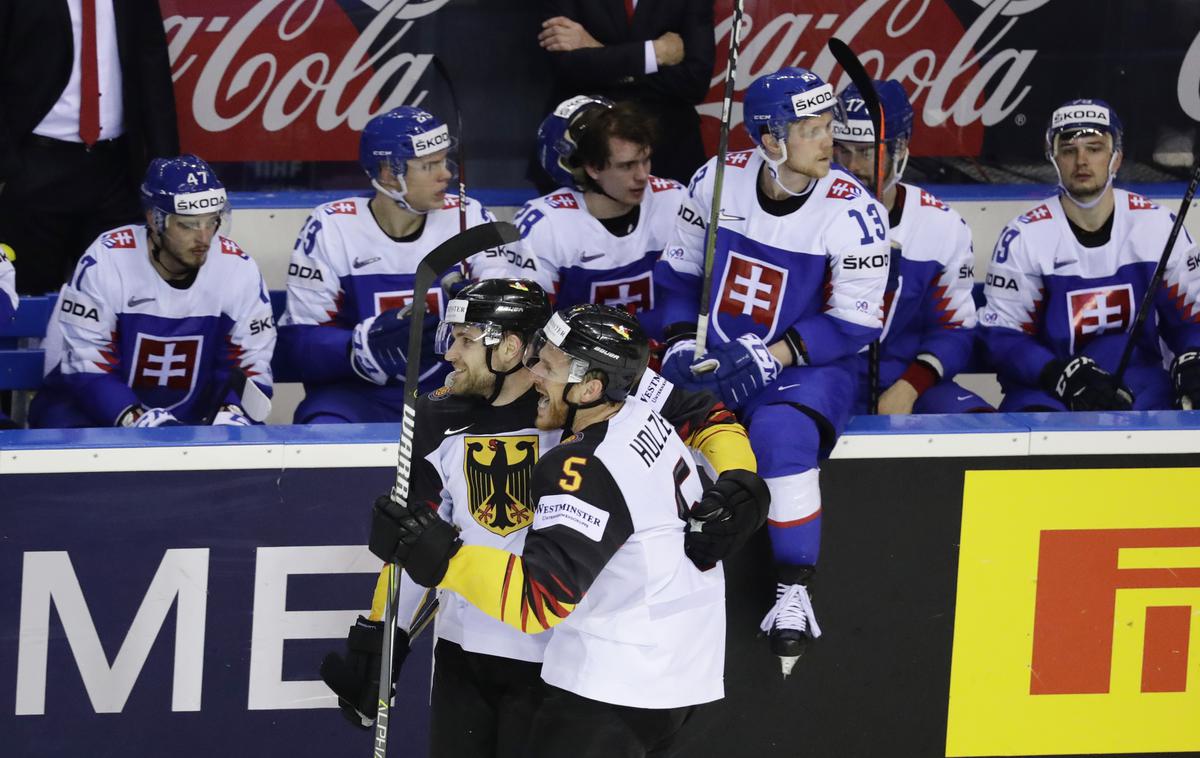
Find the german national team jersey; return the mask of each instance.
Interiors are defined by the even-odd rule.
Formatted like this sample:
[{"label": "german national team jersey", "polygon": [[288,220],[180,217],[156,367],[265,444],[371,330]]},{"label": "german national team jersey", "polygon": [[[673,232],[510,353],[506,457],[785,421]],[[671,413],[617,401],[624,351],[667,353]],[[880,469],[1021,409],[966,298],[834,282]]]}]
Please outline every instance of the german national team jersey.
[{"label": "german national team jersey", "polygon": [[919,355],[935,357],[943,378],[951,378],[964,368],[970,356],[976,322],[976,310],[972,296],[974,257],[970,230],[959,214],[925,190],[902,183],[903,201],[899,224],[890,230],[891,250],[890,274],[884,301],[885,320],[881,340],[880,378],[882,387],[890,386]]},{"label": "german national team jersey", "polygon": [[[317,207],[306,221],[293,248],[289,266],[287,308],[281,320],[281,357],[307,382],[322,383],[354,379],[349,357],[349,345],[353,328],[361,321],[391,308],[402,307],[411,300],[417,265],[426,254],[460,231],[458,196],[446,195],[444,208],[427,213],[419,236],[402,242],[389,236],[380,228],[370,208],[370,197],[350,197]],[[471,277],[536,277],[533,264],[523,265],[518,252],[502,248],[483,251],[468,260]],[[439,386],[450,367],[433,355],[431,338],[428,353],[422,357],[421,387],[425,392]],[[446,299],[438,281],[427,293],[427,312],[432,325],[440,318]],[[494,216],[477,201],[468,200],[468,227],[496,220]],[[402,387],[378,388],[363,381],[363,390],[401,393]]]},{"label": "german national team jersey", "polygon": [[621,236],[615,235],[588,211],[583,193],[565,187],[527,203],[514,220],[522,235],[521,247],[526,256],[537,257],[545,274],[543,286],[557,294],[557,308],[586,303],[603,303],[627,309],[636,314],[651,336],[659,333],[661,325],[656,317],[653,268],[669,238],[684,194],[684,187],[674,180],[651,177],[633,231]]},{"label": "german national team jersey", "polygon": [[[887,213],[852,175],[835,165],[825,178],[815,181],[806,202],[795,211],[777,217],[763,209],[758,199],[757,182],[764,160],[755,150],[727,155],[714,258],[709,337],[717,345],[751,332],[771,344],[793,327],[803,341],[808,365],[822,365],[851,357],[881,332],[883,296],[889,269]],[[710,215],[716,157],[697,170],[656,273],[663,324],[696,321],[704,263],[705,231]]]},{"label": "german national team jersey", "polygon": [[[1174,217],[1172,213],[1137,194],[1114,188],[1115,207],[1109,241],[1097,247],[1084,247],[1069,226],[1059,197],[1051,197],[1010,222],[1001,233],[989,265],[985,287],[987,302],[980,315],[984,338],[1001,381],[1037,387],[1040,373],[1050,360],[1086,354],[1108,371],[1115,370],[1125,344],[1125,336],[1164,248]],[[1200,253],[1185,228],[1174,246],[1155,302],[1138,334],[1130,366],[1163,366],[1170,356],[1163,353],[1159,336],[1173,354],[1200,346]]]},{"label": "german national team jersey", "polygon": [[553,628],[545,649],[541,678],[549,684],[597,701],[641,708],[675,708],[722,698],[725,627],[723,574],[720,567],[701,573],[684,554],[683,509],[699,500],[703,487],[690,454],[669,423],[645,403],[629,398],[614,416],[572,435],[542,457],[533,470],[529,496],[536,505],[521,554],[465,543],[451,561],[442,586],[458,591],[508,625],[528,633]]},{"label": "german national team jersey", "polygon": [[[440,503],[439,515],[459,528],[463,542],[521,553],[535,510],[530,488],[533,465],[564,436],[561,430],[540,431],[534,426],[538,396],[532,389],[511,404],[492,407],[476,397],[456,396],[441,388],[419,399],[413,443],[413,464],[409,501]],[[549,634],[525,634],[476,608],[454,592],[442,591],[436,625],[438,637],[457,643],[467,651],[539,662]],[[634,394],[671,421],[678,436],[700,446],[692,432],[721,432],[726,425],[732,433],[745,435],[732,416],[707,395],[679,390],[653,371],[647,371]],[[409,619],[421,593],[411,591],[411,580],[404,576],[398,618]],[[752,463],[735,463],[738,468],[754,468]]]},{"label": "german national team jersey", "polygon": [[181,290],[168,284],[152,266],[145,226],[117,228],[100,236],[83,254],[69,282],[65,283],[47,329],[46,348],[47,385],[67,389],[75,403],[98,425],[112,425],[132,405],[166,409],[184,423],[197,423],[214,413],[228,391],[230,370],[241,370],[270,395],[272,382],[271,360],[276,338],[270,301],[257,265],[233,240],[215,235],[204,263],[191,286]]},{"label": "german national team jersey", "polygon": [[0,251],[0,326],[12,320],[18,304],[18,298],[15,288],[15,269],[4,253]]}]

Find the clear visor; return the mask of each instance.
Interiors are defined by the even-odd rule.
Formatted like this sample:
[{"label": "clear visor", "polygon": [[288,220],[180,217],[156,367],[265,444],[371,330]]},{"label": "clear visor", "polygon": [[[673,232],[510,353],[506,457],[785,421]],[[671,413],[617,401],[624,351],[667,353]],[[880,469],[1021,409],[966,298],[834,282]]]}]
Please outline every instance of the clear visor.
[{"label": "clear visor", "polygon": [[1060,131],[1053,135],[1051,146],[1051,156],[1056,158],[1062,146],[1072,143],[1080,139],[1090,137],[1103,137],[1109,149],[1115,151],[1114,139],[1112,133],[1096,128],[1085,127]]},{"label": "clear visor", "polygon": [[189,233],[208,233],[215,234],[219,229],[229,234],[231,227],[231,219],[228,210],[195,215],[167,214],[165,224],[168,229],[174,228]]},{"label": "clear visor", "polygon": [[467,342],[480,342],[489,347],[498,344],[503,335],[501,329],[494,324],[468,323],[453,323],[446,321],[441,321],[436,329],[434,349],[436,353],[440,355],[446,354],[457,340],[461,339]]},{"label": "clear visor", "polygon": [[539,330],[526,348],[523,365],[536,376],[548,381],[565,384],[582,382],[588,370],[587,362],[569,355],[548,340],[543,331]]}]

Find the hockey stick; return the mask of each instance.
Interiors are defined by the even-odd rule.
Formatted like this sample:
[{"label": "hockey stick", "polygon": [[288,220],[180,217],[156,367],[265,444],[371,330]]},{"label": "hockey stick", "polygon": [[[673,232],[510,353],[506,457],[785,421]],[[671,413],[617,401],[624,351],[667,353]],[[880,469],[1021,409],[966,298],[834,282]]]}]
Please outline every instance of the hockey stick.
[{"label": "hockey stick", "polygon": [[458,138],[457,151],[458,173],[459,219],[460,233],[467,229],[467,201],[465,172],[466,168],[465,151],[465,135],[462,114],[453,81],[445,65],[439,56],[435,55],[431,59],[436,70],[445,83],[454,113]]},{"label": "hockey stick", "polygon": [[1127,340],[1114,376],[1116,382],[1119,386],[1131,359],[1137,334],[1147,315],[1156,292],[1161,283],[1171,253],[1183,225],[1184,220],[1200,184],[1200,161],[1197,161],[1191,180],[1185,191],[1179,211],[1176,215],[1164,249],[1155,269],[1142,300],[1139,304],[1134,320],[1129,329]]},{"label": "hockey stick", "polygon": [[[830,38],[828,48],[859,91],[872,122],[874,133],[872,172],[872,188],[876,199],[882,202],[884,169],[886,125],[873,82],[857,56],[846,43],[837,38]],[[880,392],[879,382],[880,342],[878,338],[869,343],[868,355],[869,414],[877,415]]]},{"label": "hockey stick", "polygon": [[[411,320],[404,388],[404,404],[395,483],[389,493],[393,501],[402,505],[407,505],[420,371],[420,357],[427,292],[439,274],[470,256],[489,248],[518,241],[520,235],[514,226],[506,222],[494,222],[473,227],[445,241],[424,257],[417,267],[413,290],[410,316]],[[393,647],[396,624],[396,595],[398,587],[398,566],[390,563],[387,567],[387,593],[384,618],[384,632],[381,650],[380,681],[374,734],[373,755],[377,758],[386,757],[388,733],[389,701],[391,696]]]},{"label": "hockey stick", "polygon": [[720,220],[721,200],[726,157],[728,152],[728,141],[732,111],[732,103],[740,38],[744,0],[734,0],[734,10],[726,66],[723,99],[711,209],[705,241],[704,266],[700,304],[697,320],[695,356],[702,356],[705,351],[709,321],[709,302],[711,295],[717,228]]}]

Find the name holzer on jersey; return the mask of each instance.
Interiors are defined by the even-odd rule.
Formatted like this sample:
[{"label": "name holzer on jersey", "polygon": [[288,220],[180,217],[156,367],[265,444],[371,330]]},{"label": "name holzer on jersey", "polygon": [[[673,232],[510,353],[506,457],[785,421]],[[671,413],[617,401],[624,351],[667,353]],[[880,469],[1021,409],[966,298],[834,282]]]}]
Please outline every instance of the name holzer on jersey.
[{"label": "name holzer on jersey", "polygon": [[656,414],[652,414],[644,425],[634,436],[629,443],[630,448],[639,455],[649,469],[658,458],[665,447],[666,442],[674,432],[674,429]]}]

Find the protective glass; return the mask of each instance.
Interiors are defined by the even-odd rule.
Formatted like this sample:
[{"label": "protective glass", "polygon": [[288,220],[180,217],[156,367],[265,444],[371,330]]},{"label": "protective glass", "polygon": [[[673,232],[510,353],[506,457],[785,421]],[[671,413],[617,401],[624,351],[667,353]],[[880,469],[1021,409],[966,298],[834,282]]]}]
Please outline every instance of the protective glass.
[{"label": "protective glass", "polygon": [[548,340],[543,331],[539,330],[526,348],[523,365],[536,376],[548,381],[565,384],[582,382],[589,369],[587,362],[569,355]]},{"label": "protective glass", "polygon": [[224,230],[227,235],[231,227],[230,216],[226,210],[221,212],[198,215],[189,215],[171,214],[167,215],[166,222],[169,228],[177,228],[184,232],[191,233],[210,233],[214,234],[219,230]]}]

